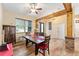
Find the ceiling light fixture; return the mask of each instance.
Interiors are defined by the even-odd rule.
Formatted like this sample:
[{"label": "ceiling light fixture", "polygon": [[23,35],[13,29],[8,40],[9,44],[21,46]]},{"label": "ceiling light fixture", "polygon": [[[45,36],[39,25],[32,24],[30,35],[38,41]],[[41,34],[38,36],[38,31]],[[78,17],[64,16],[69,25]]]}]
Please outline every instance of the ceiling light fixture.
[{"label": "ceiling light fixture", "polygon": [[37,3],[30,3],[30,13],[34,13],[38,14],[38,11],[43,9],[41,8],[37,8]]}]

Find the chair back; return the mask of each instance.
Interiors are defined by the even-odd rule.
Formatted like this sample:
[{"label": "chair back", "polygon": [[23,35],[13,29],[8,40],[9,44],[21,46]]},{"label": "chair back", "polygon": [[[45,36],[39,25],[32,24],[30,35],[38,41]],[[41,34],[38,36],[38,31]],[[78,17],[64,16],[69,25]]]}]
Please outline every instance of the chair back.
[{"label": "chair back", "polygon": [[40,34],[37,32],[35,32],[35,35],[38,36]]},{"label": "chair back", "polygon": [[31,35],[30,32],[26,32],[26,35]]},{"label": "chair back", "polygon": [[45,43],[49,44],[50,38],[50,36],[45,36]]},{"label": "chair back", "polygon": [[39,36],[44,36],[44,33],[39,33]]}]

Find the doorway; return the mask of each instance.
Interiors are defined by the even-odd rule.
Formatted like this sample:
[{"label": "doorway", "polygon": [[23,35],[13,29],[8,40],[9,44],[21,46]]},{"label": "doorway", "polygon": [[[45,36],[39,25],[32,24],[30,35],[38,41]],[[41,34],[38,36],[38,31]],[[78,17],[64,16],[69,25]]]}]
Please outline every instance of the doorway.
[{"label": "doorway", "polygon": [[40,27],[39,30],[40,28],[40,33],[44,33],[44,23],[40,22]]}]

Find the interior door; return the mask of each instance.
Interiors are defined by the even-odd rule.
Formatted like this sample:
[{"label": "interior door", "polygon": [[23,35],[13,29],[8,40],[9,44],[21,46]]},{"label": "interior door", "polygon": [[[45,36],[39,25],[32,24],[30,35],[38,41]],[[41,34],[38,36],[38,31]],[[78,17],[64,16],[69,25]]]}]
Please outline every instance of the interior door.
[{"label": "interior door", "polygon": [[52,31],[49,33],[53,33],[51,34],[52,38],[65,39],[65,24],[53,24],[52,27]]},{"label": "interior door", "polygon": [[58,38],[58,26],[55,24],[53,24],[52,27],[52,31],[50,32],[53,39],[54,38]]},{"label": "interior door", "polygon": [[59,24],[58,29],[58,33],[59,39],[65,39],[65,24]]}]

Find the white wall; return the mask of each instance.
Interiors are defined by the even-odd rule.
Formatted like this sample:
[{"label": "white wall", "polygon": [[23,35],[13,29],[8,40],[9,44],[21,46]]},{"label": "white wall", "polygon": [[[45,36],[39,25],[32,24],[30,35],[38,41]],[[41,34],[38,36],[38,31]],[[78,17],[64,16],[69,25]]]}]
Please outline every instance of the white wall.
[{"label": "white wall", "polygon": [[[65,39],[65,37],[67,34],[67,29],[66,31],[67,27],[66,23],[67,19],[67,15],[64,15],[60,16],[49,19],[44,20],[44,19],[39,21],[38,23],[40,22],[44,22],[45,24],[45,29],[44,29],[46,33],[46,35],[51,35],[51,38],[54,38]],[[47,29],[49,28],[49,27],[48,23],[51,22],[52,22],[52,30]],[[40,24],[38,24],[38,25],[39,25]],[[39,28],[39,27],[38,26],[38,28]]]},{"label": "white wall", "polygon": [[79,20],[79,17],[74,17],[74,37],[76,38],[77,36],[77,39],[75,39],[75,51],[78,51],[79,53],[79,23],[76,23],[76,20]]},{"label": "white wall", "polygon": [[79,18],[74,18],[74,35],[75,37],[79,37],[79,23],[76,23],[76,20],[79,20]]},{"label": "white wall", "polygon": [[0,2],[0,46],[2,43],[2,4]]},{"label": "white wall", "polygon": [[[27,20],[31,20],[31,17],[29,16],[18,14],[14,12],[7,10],[4,8],[3,9],[3,19],[2,24],[5,25],[11,25],[16,26],[16,18],[19,18]],[[25,35],[25,33],[16,33],[16,41],[20,41],[18,39],[19,36]]]},{"label": "white wall", "polygon": [[4,16],[3,21],[3,25],[14,25],[15,27],[16,23],[16,18],[22,18],[20,19],[30,20],[31,17],[29,16],[19,14],[12,11],[6,10],[4,7],[3,9],[3,13],[4,11],[3,16]]},{"label": "white wall", "polygon": [[59,24],[58,29],[58,38],[61,39],[65,39],[65,24],[63,23],[61,24]]},{"label": "white wall", "polygon": [[[66,33],[66,15],[63,15],[61,16],[50,19],[48,19],[50,20],[46,22],[46,31],[47,35],[51,35],[51,38],[54,38],[65,39]],[[52,30],[48,30],[48,22],[52,22]]]}]

